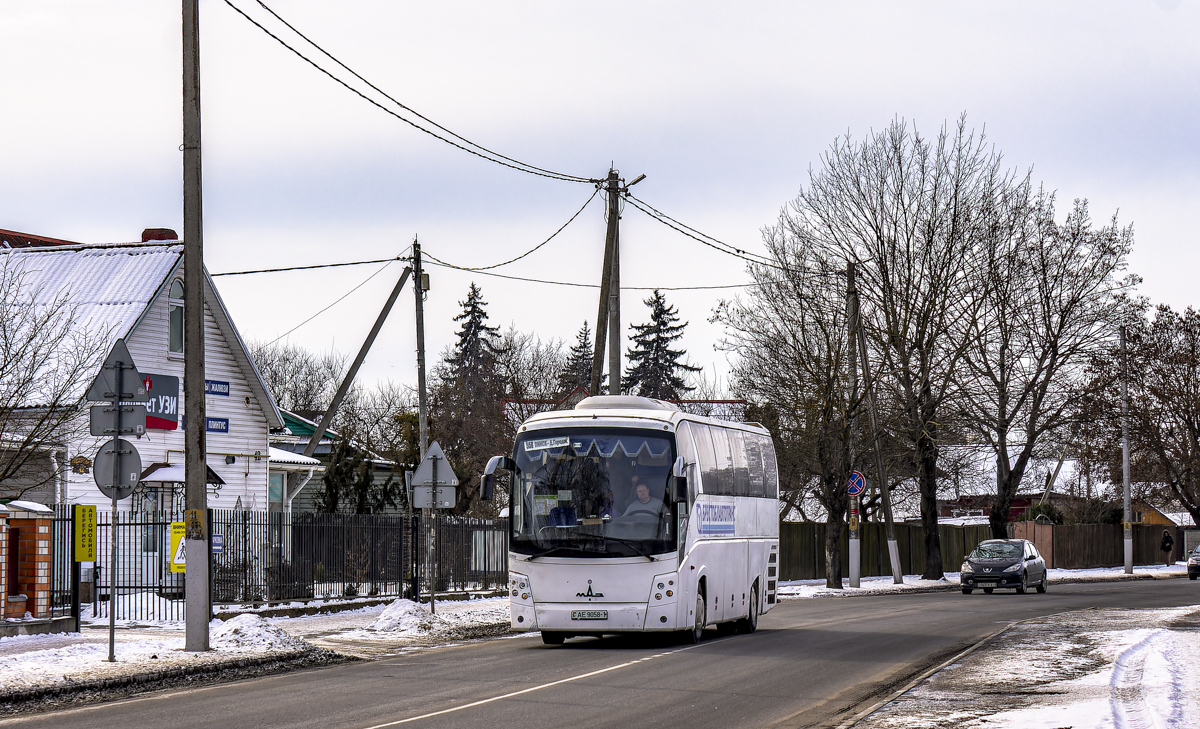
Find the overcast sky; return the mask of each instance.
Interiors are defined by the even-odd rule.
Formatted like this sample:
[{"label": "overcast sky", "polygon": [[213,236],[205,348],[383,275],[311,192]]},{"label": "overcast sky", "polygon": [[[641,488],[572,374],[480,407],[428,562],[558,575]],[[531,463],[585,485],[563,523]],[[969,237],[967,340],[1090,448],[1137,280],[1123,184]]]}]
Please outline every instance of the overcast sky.
[{"label": "overcast sky", "polygon": [[[901,116],[929,134],[964,111],[1009,161],[1058,193],[1062,214],[1074,198],[1088,198],[1097,223],[1116,213],[1137,232],[1131,269],[1146,279],[1140,293],[1179,308],[1196,304],[1200,207],[1200,3],[1175,0],[1058,3],[822,3],[604,2],[401,2],[270,0],[273,9],[395,98],[464,136],[528,163],[580,176],[602,177],[612,161],[627,180],[645,172],[638,196],[685,223],[742,247],[761,251],[761,228],[773,221],[838,134],[860,138]],[[222,0],[201,0],[205,255],[210,272],[391,257],[404,252],[416,234],[432,255],[463,266],[489,265],[525,251],[560,227],[593,191],[589,186],[533,177],[477,159],[411,129],[330,81],[243,19]],[[182,228],[180,3],[161,0],[0,0],[0,227],[88,243],[137,240],[144,227]],[[455,314],[471,280],[481,284],[493,323],[571,341],[582,322],[596,317],[596,290],[509,281],[434,267],[426,317],[430,364],[453,339]],[[217,279],[220,291],[245,339],[270,342],[369,278],[379,265]],[[663,227],[630,207],[622,219],[622,282],[630,287],[738,284],[748,280],[740,263]],[[513,275],[597,284],[605,232],[599,197],[560,237],[527,259],[499,270]],[[339,304],[289,335],[290,342],[354,354],[401,270],[394,263]],[[401,298],[362,372],[367,381],[415,382],[412,297]],[[689,325],[684,343],[691,361],[723,376],[729,368],[710,315],[717,300],[736,290],[667,293]],[[645,292],[626,291],[621,305],[626,323],[646,320]],[[269,16],[252,0],[231,0],[264,24]]]}]

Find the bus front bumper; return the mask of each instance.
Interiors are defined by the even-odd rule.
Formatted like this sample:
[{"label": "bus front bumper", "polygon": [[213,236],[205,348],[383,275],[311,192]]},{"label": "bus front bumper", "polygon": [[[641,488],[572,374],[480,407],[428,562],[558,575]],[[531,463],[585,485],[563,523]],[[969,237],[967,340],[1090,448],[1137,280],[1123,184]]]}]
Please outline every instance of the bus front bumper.
[{"label": "bus front bumper", "polygon": [[535,603],[531,605],[511,604],[511,626],[516,631],[550,630],[574,634],[588,634],[677,630],[677,606],[674,602],[650,607],[645,603],[574,603]]}]

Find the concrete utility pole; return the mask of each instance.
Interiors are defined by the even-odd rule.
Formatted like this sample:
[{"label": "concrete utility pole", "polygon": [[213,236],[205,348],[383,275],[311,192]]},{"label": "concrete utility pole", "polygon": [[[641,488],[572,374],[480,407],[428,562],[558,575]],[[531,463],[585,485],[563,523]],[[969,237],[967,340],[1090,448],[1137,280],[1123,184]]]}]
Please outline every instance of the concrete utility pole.
[{"label": "concrete utility pole", "polygon": [[[849,388],[847,395],[847,425],[846,429],[849,471],[855,471],[854,431],[856,407],[856,400],[858,396],[857,345],[858,315],[858,305],[855,278],[855,262],[848,262],[846,271],[847,279],[847,307]],[[850,495],[849,547],[849,567],[850,587],[860,588],[861,554],[859,505],[860,499],[858,495]]]},{"label": "concrete utility pole", "polygon": [[1121,326],[1119,331],[1121,360],[1121,390],[1122,396],[1121,407],[1123,500],[1124,570],[1126,574],[1133,574],[1132,508],[1131,498],[1130,450],[1128,432],[1128,377],[1127,354],[1125,327]]},{"label": "concrete utility pole", "polygon": [[[620,188],[618,172],[610,167],[604,186],[608,198],[607,225],[598,312],[596,323],[592,376],[589,394],[599,395],[602,379],[606,339],[604,326],[608,324],[608,338],[616,353],[614,358],[610,352],[609,375],[610,381],[609,386],[610,394],[620,394],[620,373],[619,330],[614,331],[610,310],[615,299],[619,308],[619,264],[616,253],[619,230],[619,196]],[[619,310],[615,321],[619,327]],[[614,283],[614,271],[618,280]]]},{"label": "concrete utility pole", "polygon": [[864,393],[867,401],[876,465],[877,476],[885,520],[888,553],[894,584],[903,584],[903,572],[901,568],[890,495],[890,488],[879,435],[879,422],[867,352],[865,334],[861,324],[861,314],[858,316],[857,337],[864,380]]},{"label": "concrete utility pole", "polygon": [[429,444],[428,421],[428,403],[426,383],[424,322],[423,305],[425,293],[428,289],[427,280],[422,267],[421,249],[418,239],[414,236],[413,251],[413,262],[415,305],[419,415],[420,456],[423,458]]},{"label": "concrete utility pole", "polygon": [[198,0],[183,0],[183,150],[185,321],[184,411],[185,415],[185,550],[187,569],[185,574],[186,622],[185,650],[195,652],[209,650],[210,603],[209,598],[207,500],[204,313],[204,288],[201,144],[201,104]]}]

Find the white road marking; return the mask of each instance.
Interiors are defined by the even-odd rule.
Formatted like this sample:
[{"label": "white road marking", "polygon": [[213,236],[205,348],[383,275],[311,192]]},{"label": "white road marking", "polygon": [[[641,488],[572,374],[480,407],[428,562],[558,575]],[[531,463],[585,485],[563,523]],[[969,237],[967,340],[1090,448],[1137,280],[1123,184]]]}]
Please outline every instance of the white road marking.
[{"label": "white road marking", "polygon": [[639,659],[578,675],[513,692],[464,704],[446,709],[381,724],[372,725],[362,729],[382,729],[456,712],[534,692],[621,669],[706,645],[711,645],[722,641],[715,640],[709,642],[685,647],[652,655]]}]

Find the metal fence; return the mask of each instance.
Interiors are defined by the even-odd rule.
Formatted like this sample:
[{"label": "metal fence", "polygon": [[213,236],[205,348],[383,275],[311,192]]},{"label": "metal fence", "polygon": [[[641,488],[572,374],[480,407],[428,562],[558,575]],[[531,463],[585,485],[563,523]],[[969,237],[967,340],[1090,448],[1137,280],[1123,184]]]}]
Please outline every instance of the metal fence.
[{"label": "metal fence", "polygon": [[[210,578],[213,610],[239,606],[265,606],[318,599],[369,597],[414,597],[427,546],[436,533],[437,549],[432,581],[439,593],[489,589],[507,582],[507,521],[441,517],[424,522],[418,517],[291,513],[233,510],[210,510]],[[184,574],[171,571],[171,523],[182,521],[182,514],[169,512],[116,512],[98,512],[97,559],[92,569],[83,569],[81,591],[84,619],[108,619],[110,591],[116,589],[116,620],[137,622],[182,620],[184,616]],[[68,614],[71,606],[71,513],[64,509],[55,515],[52,605]],[[115,578],[110,567],[110,539],[115,527],[118,562]],[[427,577],[419,591],[425,595],[430,581]]]}]

